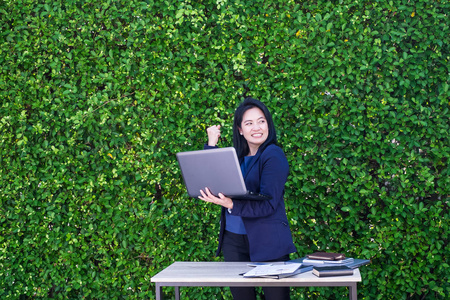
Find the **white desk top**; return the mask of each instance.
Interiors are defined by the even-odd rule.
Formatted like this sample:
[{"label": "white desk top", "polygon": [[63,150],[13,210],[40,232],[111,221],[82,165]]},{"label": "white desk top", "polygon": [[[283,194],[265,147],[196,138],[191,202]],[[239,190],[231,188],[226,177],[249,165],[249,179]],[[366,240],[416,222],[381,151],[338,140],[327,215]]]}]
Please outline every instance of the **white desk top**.
[{"label": "white desk top", "polygon": [[324,285],[334,283],[338,285],[361,281],[361,277],[359,269],[354,269],[354,275],[348,276],[316,277],[311,271],[300,274],[294,276],[281,279],[257,278],[245,278],[239,275],[248,271],[252,268],[247,266],[248,262],[176,262],[171,265],[151,278],[151,282],[162,283],[174,285],[176,283],[188,283],[192,285],[200,284],[216,284],[222,286],[226,286],[230,284],[255,283],[264,285],[273,283],[291,285],[306,283]]}]

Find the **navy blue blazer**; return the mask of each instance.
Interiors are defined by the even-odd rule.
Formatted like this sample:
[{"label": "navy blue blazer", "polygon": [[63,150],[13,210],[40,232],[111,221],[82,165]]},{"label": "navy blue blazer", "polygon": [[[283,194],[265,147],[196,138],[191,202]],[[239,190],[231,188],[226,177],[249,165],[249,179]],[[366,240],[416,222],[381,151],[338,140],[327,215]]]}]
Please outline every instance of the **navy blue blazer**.
[{"label": "navy blue blazer", "polygon": [[[252,160],[247,170],[247,173],[244,179],[246,186],[249,191],[268,195],[272,196],[271,200],[258,201],[252,200],[242,200],[234,199],[233,204],[232,215],[241,216],[248,236],[251,261],[267,261],[276,259],[291,253],[296,252],[296,248],[293,242],[288,220],[286,214],[284,200],[285,185],[289,171],[289,167],[287,159],[281,148],[274,144],[266,147],[263,152],[259,151]],[[220,255],[223,239],[223,235],[226,224],[225,214],[230,212],[222,206],[219,240],[219,245],[216,255]],[[214,148],[206,145],[204,149]]]}]

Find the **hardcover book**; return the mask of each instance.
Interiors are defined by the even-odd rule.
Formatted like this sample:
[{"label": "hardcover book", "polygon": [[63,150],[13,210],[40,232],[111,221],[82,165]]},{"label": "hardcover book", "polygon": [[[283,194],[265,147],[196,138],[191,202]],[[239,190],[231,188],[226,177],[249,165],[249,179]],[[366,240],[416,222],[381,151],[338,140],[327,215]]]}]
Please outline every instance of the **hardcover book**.
[{"label": "hardcover book", "polygon": [[341,260],[345,259],[345,255],[341,253],[337,253],[321,252],[317,252],[307,255],[307,259],[328,260],[332,261],[337,260]]},{"label": "hardcover book", "polygon": [[338,276],[346,276],[353,275],[353,269],[350,268],[344,265],[340,265],[338,266],[322,266],[324,267],[314,266],[313,269],[313,274],[319,277]]}]

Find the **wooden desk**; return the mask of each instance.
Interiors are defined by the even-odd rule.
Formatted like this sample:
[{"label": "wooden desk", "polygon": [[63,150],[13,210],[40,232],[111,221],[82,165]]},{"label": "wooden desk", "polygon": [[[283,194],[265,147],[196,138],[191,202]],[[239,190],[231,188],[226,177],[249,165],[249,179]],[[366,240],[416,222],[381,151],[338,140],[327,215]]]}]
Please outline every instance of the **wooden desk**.
[{"label": "wooden desk", "polygon": [[239,275],[251,269],[246,262],[176,262],[171,265],[151,278],[151,282],[156,283],[156,299],[161,300],[162,286],[174,286],[175,290],[176,300],[180,300],[179,287],[183,286],[234,287],[278,286],[301,287],[318,287],[349,286],[349,300],[357,300],[357,282],[361,282],[361,277],[359,269],[355,269],[353,276],[318,277],[313,275],[311,271],[290,277],[281,279],[255,278],[245,278]]}]

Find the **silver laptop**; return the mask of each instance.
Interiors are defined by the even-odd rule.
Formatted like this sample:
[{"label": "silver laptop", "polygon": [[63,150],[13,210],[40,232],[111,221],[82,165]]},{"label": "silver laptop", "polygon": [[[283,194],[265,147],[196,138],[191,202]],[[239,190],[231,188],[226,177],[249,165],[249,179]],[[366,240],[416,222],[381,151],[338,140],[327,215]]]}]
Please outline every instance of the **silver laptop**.
[{"label": "silver laptop", "polygon": [[196,198],[201,195],[200,190],[204,190],[207,186],[213,194],[217,196],[220,193],[233,199],[252,200],[270,200],[271,196],[250,192],[246,188],[239,163],[234,146],[233,147],[221,148],[195,151],[181,152],[176,154],[181,170],[182,174],[189,196]]}]

